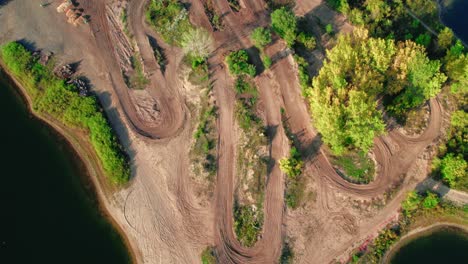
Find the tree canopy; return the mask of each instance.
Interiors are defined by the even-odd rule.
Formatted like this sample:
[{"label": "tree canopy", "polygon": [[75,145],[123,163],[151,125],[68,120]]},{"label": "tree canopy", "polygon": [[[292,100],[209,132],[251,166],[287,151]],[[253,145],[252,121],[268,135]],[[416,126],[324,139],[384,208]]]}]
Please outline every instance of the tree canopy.
[{"label": "tree canopy", "polygon": [[292,46],[296,40],[297,28],[297,23],[296,18],[293,12],[286,7],[282,7],[282,8],[275,10],[271,15],[272,28],[279,36],[285,40],[288,46]]},{"label": "tree canopy", "polygon": [[262,49],[272,41],[271,34],[270,30],[266,28],[260,27],[258,27],[254,29],[251,35],[251,38],[255,46],[261,50]]},{"label": "tree canopy", "polygon": [[397,114],[403,115],[407,109],[421,105],[424,101],[434,96],[440,91],[442,83],[446,81],[446,76],[440,72],[440,62],[428,60],[424,47],[411,41],[401,42],[397,44],[391,39],[370,38],[366,29],[356,28],[352,34],[340,36],[335,47],[327,52],[327,58],[317,77],[313,78],[312,87],[306,91],[309,100],[315,127],[321,132],[323,141],[329,145],[334,153],[338,155],[350,148],[357,148],[367,152],[372,146],[374,138],[384,132],[385,125],[383,121],[381,111],[377,109],[378,99],[387,94],[394,98],[387,108]]}]

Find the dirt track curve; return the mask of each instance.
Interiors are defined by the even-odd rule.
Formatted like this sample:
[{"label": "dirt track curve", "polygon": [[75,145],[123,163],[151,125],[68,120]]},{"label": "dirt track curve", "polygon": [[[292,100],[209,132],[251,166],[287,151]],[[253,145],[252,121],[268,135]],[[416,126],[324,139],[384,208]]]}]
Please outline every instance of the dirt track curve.
[{"label": "dirt track curve", "polygon": [[[223,61],[226,52],[242,48],[248,49],[252,46],[249,40],[249,35],[252,29],[260,25],[266,25],[268,14],[263,0],[241,0],[243,8],[238,12],[232,11],[227,0],[218,0],[214,2],[216,13],[223,17],[225,29],[220,32],[213,32],[217,49],[209,59],[211,79],[213,81],[216,103],[219,108],[218,131],[218,170],[214,202],[214,228],[216,251],[220,263],[276,263],[280,255],[284,234],[283,220],[285,212],[284,197],[284,176],[276,163],[266,177],[266,192],[264,205],[265,215],[262,235],[258,242],[251,248],[242,247],[236,238],[233,227],[233,204],[235,183],[236,139],[236,127],[234,117],[235,94],[232,88],[233,80],[228,74]],[[352,195],[368,198],[383,194],[394,184],[402,179],[411,165],[419,155],[439,134],[441,126],[441,107],[436,99],[430,101],[431,114],[428,127],[422,135],[416,138],[408,137],[394,131],[376,139],[373,151],[378,165],[378,175],[372,183],[365,185],[352,184],[338,175],[326,157],[318,134],[312,127],[306,104],[302,98],[294,62],[290,53],[281,41],[276,41],[265,51],[272,57],[276,59],[271,70],[261,73],[255,79],[265,111],[265,124],[276,131],[270,138],[270,157],[276,161],[288,154],[288,141],[283,130],[280,109],[285,108],[289,125],[299,141],[302,153],[307,157],[306,165],[319,180]],[[185,123],[185,111],[182,98],[179,94],[180,85],[177,74],[177,66],[181,58],[179,51],[164,44],[157,35],[145,25],[143,12],[145,0],[130,0],[129,11],[129,24],[136,40],[145,70],[151,80],[147,91],[159,101],[163,122],[156,126],[147,123],[139,117],[130,98],[118,65],[115,59],[105,12],[105,1],[93,1],[87,0],[82,3],[86,10],[93,10],[91,15],[94,19],[91,24],[93,34],[109,69],[109,77],[126,115],[133,127],[139,134],[155,139],[174,137]],[[166,51],[171,49],[169,67],[163,75],[155,60],[147,35],[153,36]],[[203,9],[203,0],[191,0],[190,14],[192,22],[209,29],[210,25]],[[304,1],[298,1],[299,11],[307,13],[305,9],[315,7]],[[310,1],[316,3],[321,1]]]},{"label": "dirt track curve", "polygon": [[[130,24],[137,40],[137,44],[142,56],[145,72],[149,77],[150,83],[146,89],[151,96],[158,102],[158,106],[162,122],[156,124],[147,122],[138,114],[129,94],[128,88],[124,80],[120,69],[115,57],[114,46],[111,37],[106,11],[106,1],[95,1],[85,0],[79,2],[88,13],[92,19],[90,26],[97,45],[108,68],[108,77],[113,86],[125,114],[132,127],[138,134],[154,139],[160,139],[174,137],[180,132],[185,120],[185,112],[184,107],[176,89],[171,89],[173,84],[177,84],[175,77],[174,68],[170,68],[171,74],[167,74],[172,77],[167,82],[163,75],[153,55],[150,44],[145,32],[143,9],[144,1],[131,1],[130,10]],[[171,55],[169,58],[174,59]]]}]

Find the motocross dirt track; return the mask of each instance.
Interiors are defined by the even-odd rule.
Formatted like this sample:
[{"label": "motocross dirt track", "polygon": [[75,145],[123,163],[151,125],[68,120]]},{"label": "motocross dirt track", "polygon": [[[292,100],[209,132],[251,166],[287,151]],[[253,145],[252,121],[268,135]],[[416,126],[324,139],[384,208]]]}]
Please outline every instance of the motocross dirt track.
[{"label": "motocross dirt track", "polygon": [[[228,75],[226,67],[222,67],[225,53],[241,48],[248,49],[252,47],[249,38],[250,30],[267,22],[267,12],[264,1],[254,0],[241,1],[243,8],[238,12],[232,11],[227,0],[214,1],[216,12],[223,15],[225,31],[213,33],[217,47],[209,62],[211,66],[211,77],[213,81],[216,103],[219,109],[218,131],[219,135],[218,156],[218,170],[215,194],[214,209],[215,213],[214,232],[217,257],[220,263],[272,263],[277,261],[280,255],[285,232],[283,223],[285,211],[284,200],[284,178],[276,162],[266,179],[265,214],[262,236],[254,247],[248,248],[242,247],[236,238],[233,227],[233,202],[235,181],[236,131],[234,116],[234,94],[232,88],[233,79]],[[375,140],[374,152],[378,166],[378,175],[372,183],[365,185],[352,184],[339,176],[328,160],[321,145],[319,136],[311,125],[307,107],[301,95],[294,62],[291,55],[278,39],[267,51],[271,57],[278,57],[270,72],[260,74],[255,80],[260,92],[260,98],[264,106],[266,126],[275,128],[275,132],[271,139],[270,152],[271,158],[276,161],[287,155],[288,145],[282,126],[280,110],[281,106],[285,107],[289,125],[299,140],[302,150],[309,158],[306,165],[311,173],[329,188],[340,190],[345,193],[356,197],[371,198],[382,194],[403,178],[405,174],[421,152],[438,136],[441,127],[440,106],[436,100],[430,101],[431,115],[429,125],[425,132],[417,138],[411,138],[394,131]],[[129,6],[129,21],[141,54],[146,72],[151,76],[151,86],[156,87],[151,94],[162,101],[163,123],[156,128],[149,127],[140,121],[127,98],[123,82],[117,69],[111,74],[117,94],[130,121],[140,134],[154,138],[174,137],[184,119],[184,107],[180,105],[178,80],[175,72],[178,64],[176,58],[169,62],[170,68],[164,77],[155,61],[147,35],[154,36],[165,49],[173,49],[165,44],[145,25],[143,12],[145,0],[133,0]],[[110,62],[112,46],[106,32],[106,23],[103,19],[104,4],[92,3],[97,10],[96,15],[101,23],[94,23],[94,28],[103,30],[95,34],[98,45],[107,50]],[[209,23],[201,1],[193,1],[190,13],[193,22],[209,28]],[[320,5],[319,15],[333,12],[318,1],[298,1],[296,11],[305,15]],[[353,219],[342,212],[328,215],[332,218],[348,222],[352,233],[356,228]],[[342,22],[341,27],[345,31],[349,31],[350,26]],[[317,193],[319,197],[327,194]],[[190,213],[190,206],[185,213]]]},{"label": "motocross dirt track", "polygon": [[[431,145],[440,134],[442,119],[441,106],[435,98],[430,101],[430,120],[427,128],[419,137],[408,137],[394,130],[375,140],[374,152],[378,169],[376,179],[368,185],[352,184],[339,176],[328,160],[325,149],[321,145],[320,137],[313,127],[307,105],[302,97],[295,64],[291,53],[278,38],[265,52],[274,59],[272,68],[259,74],[255,79],[264,113],[263,118],[270,132],[270,159],[277,161],[288,154],[289,145],[283,127],[280,109],[283,107],[288,118],[288,125],[299,141],[301,151],[306,157],[306,172],[315,180],[316,205],[302,211],[292,212],[286,209],[284,201],[284,176],[276,162],[267,175],[264,208],[265,215],[261,239],[251,248],[242,247],[234,234],[233,208],[236,168],[237,127],[234,116],[235,98],[233,82],[223,61],[227,52],[244,48],[249,50],[256,64],[260,63],[249,39],[250,32],[256,27],[268,25],[268,14],[264,0],[241,0],[241,11],[233,12],[227,0],[213,0],[216,13],[224,20],[224,30],[213,32],[203,6],[204,0],[190,0],[190,19],[195,25],[202,26],[211,31],[215,40],[215,50],[209,59],[210,75],[219,112],[218,123],[218,171],[212,204],[205,207],[198,205],[189,178],[188,150],[192,136],[188,124],[192,117],[185,107],[186,97],[178,71],[182,56],[181,50],[166,44],[144,23],[144,7],[146,0],[129,1],[128,20],[149,81],[146,90],[158,103],[162,121],[154,124],[141,119],[131,99],[116,58],[106,9],[107,1],[81,0],[80,4],[91,17],[90,30],[95,51],[103,61],[106,78],[118,99],[118,110],[124,113],[124,120],[114,119],[114,123],[120,122],[130,128],[127,146],[133,151],[134,178],[129,188],[115,195],[117,202],[110,202],[111,213],[122,226],[137,251],[138,261],[142,263],[194,263],[199,260],[199,254],[204,246],[214,244],[219,263],[276,263],[280,257],[283,243],[287,235],[297,236],[297,263],[329,263],[379,229],[397,210],[406,190],[413,189],[416,183],[407,176],[427,147]],[[368,200],[380,196],[398,183],[403,186],[394,199],[376,214],[360,216],[351,212],[338,198]],[[351,26],[319,0],[297,0],[295,11],[298,15],[309,15],[327,22],[334,22],[337,29],[344,32],[351,30]],[[163,74],[155,59],[147,36],[154,37],[168,56],[168,67]],[[314,231],[309,234],[303,230],[308,227]]]}]

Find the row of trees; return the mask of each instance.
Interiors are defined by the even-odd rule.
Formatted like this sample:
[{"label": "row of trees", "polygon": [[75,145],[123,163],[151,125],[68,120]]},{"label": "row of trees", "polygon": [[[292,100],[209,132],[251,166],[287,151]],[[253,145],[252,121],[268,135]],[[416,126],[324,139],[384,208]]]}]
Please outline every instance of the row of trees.
[{"label": "row of trees", "polygon": [[429,60],[423,47],[411,41],[399,42],[389,39],[375,38],[369,37],[367,29],[356,28],[352,34],[340,36],[335,47],[327,52],[327,58],[317,77],[313,78],[312,87],[305,92],[309,100],[315,127],[321,132],[324,142],[330,145],[333,152],[338,155],[343,153],[347,148],[357,148],[367,152],[373,144],[373,139],[384,132],[385,127],[381,111],[377,109],[379,99],[386,95],[391,96],[392,100],[386,108],[397,115],[403,115],[410,108],[419,106],[426,100],[436,95],[447,78],[440,70],[441,62]]},{"label": "row of trees", "polygon": [[9,71],[24,84],[33,101],[33,106],[36,111],[49,115],[63,122],[67,125],[85,130],[89,135],[89,139],[95,150],[107,175],[112,182],[118,184],[126,183],[129,179],[130,175],[130,171],[128,162],[119,143],[103,113],[95,97],[80,97],[75,86],[65,83],[65,81],[54,76],[52,71],[53,65],[46,67],[40,64],[36,59],[32,57],[30,52],[17,42],[12,42],[0,47],[1,58],[6,65]]}]

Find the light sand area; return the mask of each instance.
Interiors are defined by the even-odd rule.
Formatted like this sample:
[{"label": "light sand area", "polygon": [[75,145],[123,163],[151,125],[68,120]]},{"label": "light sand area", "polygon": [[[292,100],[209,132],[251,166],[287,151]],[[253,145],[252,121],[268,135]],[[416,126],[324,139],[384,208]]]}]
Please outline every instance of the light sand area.
[{"label": "light sand area", "polygon": [[[136,254],[139,263],[195,263],[199,261],[200,252],[212,239],[211,217],[209,208],[199,208],[196,197],[192,197],[191,190],[180,187],[189,185],[183,183],[189,179],[189,174],[181,168],[188,168],[188,150],[185,146],[189,145],[191,134],[188,125],[177,139],[162,142],[148,141],[136,135],[129,129],[109,79],[107,66],[103,64],[88,25],[75,27],[67,23],[64,14],[58,14],[55,9],[60,2],[55,0],[47,8],[41,8],[38,1],[24,0],[16,0],[8,3],[0,8],[0,43],[15,40],[21,40],[32,47],[54,52],[59,63],[68,63],[79,62],[79,72],[90,79],[93,86],[92,90],[98,95],[109,117],[132,161],[133,178],[129,186],[115,193],[104,195],[103,188],[97,188],[103,206],[125,232]],[[93,179],[98,186],[99,181]]]}]

